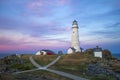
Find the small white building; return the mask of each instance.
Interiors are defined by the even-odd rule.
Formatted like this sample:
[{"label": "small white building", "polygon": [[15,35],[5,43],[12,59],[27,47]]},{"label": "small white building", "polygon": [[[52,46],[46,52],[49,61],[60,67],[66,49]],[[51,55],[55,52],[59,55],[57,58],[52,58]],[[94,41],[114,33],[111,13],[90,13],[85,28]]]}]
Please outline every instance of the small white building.
[{"label": "small white building", "polygon": [[67,54],[71,54],[75,52],[75,49],[71,47],[69,48],[68,49]]},{"label": "small white building", "polygon": [[51,55],[55,54],[53,51],[49,50],[42,50],[38,51],[35,55]]},{"label": "small white building", "polygon": [[44,51],[39,51],[34,55],[46,55],[46,52]]},{"label": "small white building", "polygon": [[103,48],[99,48],[97,45],[96,48],[92,49],[94,50],[94,57],[98,57],[103,58],[102,49]]}]

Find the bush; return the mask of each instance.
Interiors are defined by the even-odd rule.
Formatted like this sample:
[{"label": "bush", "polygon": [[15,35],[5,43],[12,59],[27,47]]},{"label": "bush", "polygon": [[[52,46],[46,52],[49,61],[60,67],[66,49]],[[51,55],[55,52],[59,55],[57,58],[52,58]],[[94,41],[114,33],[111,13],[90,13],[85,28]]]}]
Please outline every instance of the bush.
[{"label": "bush", "polygon": [[89,80],[117,80],[115,78],[111,76],[101,75],[99,76],[93,77]]}]

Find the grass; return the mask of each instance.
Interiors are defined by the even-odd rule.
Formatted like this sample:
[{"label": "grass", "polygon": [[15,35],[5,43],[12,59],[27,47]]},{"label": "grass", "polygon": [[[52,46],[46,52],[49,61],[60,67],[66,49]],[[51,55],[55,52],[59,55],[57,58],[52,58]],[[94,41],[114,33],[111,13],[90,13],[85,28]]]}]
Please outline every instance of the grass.
[{"label": "grass", "polygon": [[[93,55],[87,54],[83,54],[75,53],[77,54],[73,54],[67,55],[67,54],[62,56],[59,61],[50,67],[52,69],[59,70],[64,72],[71,73],[71,74],[87,78],[91,80],[116,80],[113,77],[104,75],[96,76],[89,76],[85,74],[87,65],[91,63],[102,63],[104,66],[106,63],[106,61],[106,60],[98,58],[94,58]],[[24,63],[21,64],[15,63],[12,64],[12,68],[18,69],[21,70],[27,70],[35,68],[32,64],[29,59],[29,55],[25,55],[20,58],[22,59]],[[48,64],[53,61],[53,60],[57,58],[58,55],[44,55],[36,56],[37,55],[33,56],[33,58],[36,62],[42,66],[44,66]],[[52,73],[45,71],[35,71],[33,74],[32,72],[29,74],[38,75],[43,75],[49,78],[49,77],[52,78],[58,78],[58,80],[70,80],[70,79],[62,77],[53,73]],[[111,63],[111,65],[110,68],[114,70],[115,69],[117,69],[118,72],[120,68],[120,66],[118,64],[120,63],[118,63],[114,65],[113,63],[117,63],[115,62],[108,61],[107,64],[110,64],[109,62],[112,62]],[[117,65],[117,68],[116,67]]]},{"label": "grass", "polygon": [[101,75],[99,76],[94,76],[89,79],[91,80],[117,80],[115,78],[111,76]]},{"label": "grass", "polygon": [[116,61],[112,60],[114,61],[110,61],[109,64],[111,65],[108,67],[116,72],[120,73],[120,60],[119,62],[115,60]]},{"label": "grass", "polygon": [[29,57],[31,55],[23,55],[22,57],[21,55],[20,61],[21,59],[21,63],[16,62],[12,64],[11,63],[11,68],[17,69],[21,71],[28,70],[35,68],[33,64],[30,62]]},{"label": "grass", "polygon": [[[48,72],[49,71],[39,70],[41,71],[28,72],[27,75],[32,74],[34,76],[45,78],[52,80],[71,80],[71,79],[58,75],[54,73]],[[26,73],[22,73],[22,75],[26,75]]]},{"label": "grass", "polygon": [[41,55],[37,56],[39,55],[35,56],[37,55],[33,56],[33,58],[36,62],[42,66],[44,66],[50,63],[55,59],[56,59],[58,55]]},{"label": "grass", "polygon": [[[31,80],[35,78],[39,78],[40,77],[46,80],[48,79],[48,80],[73,80],[65,77],[61,76],[54,73],[48,72],[48,71],[40,70],[41,71],[27,72],[27,73],[21,73],[22,74],[10,75],[10,74],[0,74],[0,80],[22,80],[22,77],[24,78],[24,80]],[[17,78],[17,75],[19,78]],[[31,77],[32,77],[32,78]],[[31,79],[30,78],[31,78]]]},{"label": "grass", "polygon": [[14,80],[15,78],[15,77],[9,74],[7,74],[3,73],[5,74],[0,74],[0,80]]},{"label": "grass", "polygon": [[76,75],[84,77],[87,77],[85,75],[86,65],[91,62],[90,61],[89,59],[93,57],[86,54],[72,54],[70,55],[66,55],[62,56],[62,57],[57,63],[50,67],[50,68],[62,71]]},{"label": "grass", "polygon": [[87,78],[91,80],[98,80],[96,79],[101,80],[115,80],[113,77],[109,76],[104,76],[106,75],[102,76],[96,76],[98,77],[94,76],[90,76],[86,75],[86,69],[88,64],[93,63],[100,63],[106,61],[104,60],[99,58],[95,58],[91,55],[87,54],[77,54],[79,53],[75,54],[67,55],[62,56],[62,57],[57,63],[50,67],[50,68],[62,71],[73,74],[79,76]]}]

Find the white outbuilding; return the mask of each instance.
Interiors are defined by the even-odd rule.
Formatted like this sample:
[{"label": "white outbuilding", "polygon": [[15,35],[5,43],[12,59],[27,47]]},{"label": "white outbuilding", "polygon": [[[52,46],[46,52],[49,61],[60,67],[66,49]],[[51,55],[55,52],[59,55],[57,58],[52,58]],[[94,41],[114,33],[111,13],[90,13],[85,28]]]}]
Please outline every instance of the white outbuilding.
[{"label": "white outbuilding", "polygon": [[68,49],[67,54],[73,54],[75,51],[75,49],[71,47],[69,48]]},{"label": "white outbuilding", "polygon": [[46,55],[46,52],[44,51],[39,51],[34,55]]},{"label": "white outbuilding", "polygon": [[102,50],[103,49],[97,46],[96,47],[95,49],[94,47],[94,57],[98,57],[103,58]]},{"label": "white outbuilding", "polygon": [[38,51],[35,55],[51,55],[55,54],[53,51],[49,50],[42,50]]}]

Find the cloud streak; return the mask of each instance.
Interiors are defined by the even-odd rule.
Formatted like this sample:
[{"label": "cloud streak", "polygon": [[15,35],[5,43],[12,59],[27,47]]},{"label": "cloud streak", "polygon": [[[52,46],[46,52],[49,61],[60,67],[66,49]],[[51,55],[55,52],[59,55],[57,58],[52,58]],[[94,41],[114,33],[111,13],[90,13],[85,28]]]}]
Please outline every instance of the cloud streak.
[{"label": "cloud streak", "polygon": [[[50,38],[47,39],[43,37],[34,37],[29,35],[25,35],[20,33],[15,32],[11,32],[10,31],[8,36],[7,34],[8,32],[3,32],[2,36],[1,34],[0,37],[0,51],[5,50],[6,50],[6,51],[10,49],[14,50],[19,49],[28,50],[36,48],[37,49],[50,48],[54,47],[52,48],[57,47],[57,48],[66,47],[67,44],[68,46],[68,42],[59,40],[57,39],[48,39]],[[18,34],[15,34],[16,33]],[[62,44],[59,44],[60,43]]]},{"label": "cloud streak", "polygon": [[[39,49],[40,48],[51,48],[56,50],[61,49],[65,50],[66,49],[70,46],[71,36],[72,30],[71,32],[72,22],[75,18],[78,22],[79,28],[80,41],[82,45],[81,46],[85,44],[91,45],[102,44],[100,45],[107,43],[112,46],[114,43],[118,46],[117,44],[120,40],[119,35],[120,29],[120,11],[119,0],[98,0],[100,1],[94,0],[91,1],[87,0],[38,0],[0,0],[0,33],[1,31],[0,38],[0,51],[7,51],[20,49],[21,51],[24,50],[34,51]],[[113,47],[116,48],[118,48],[117,47]]]}]

